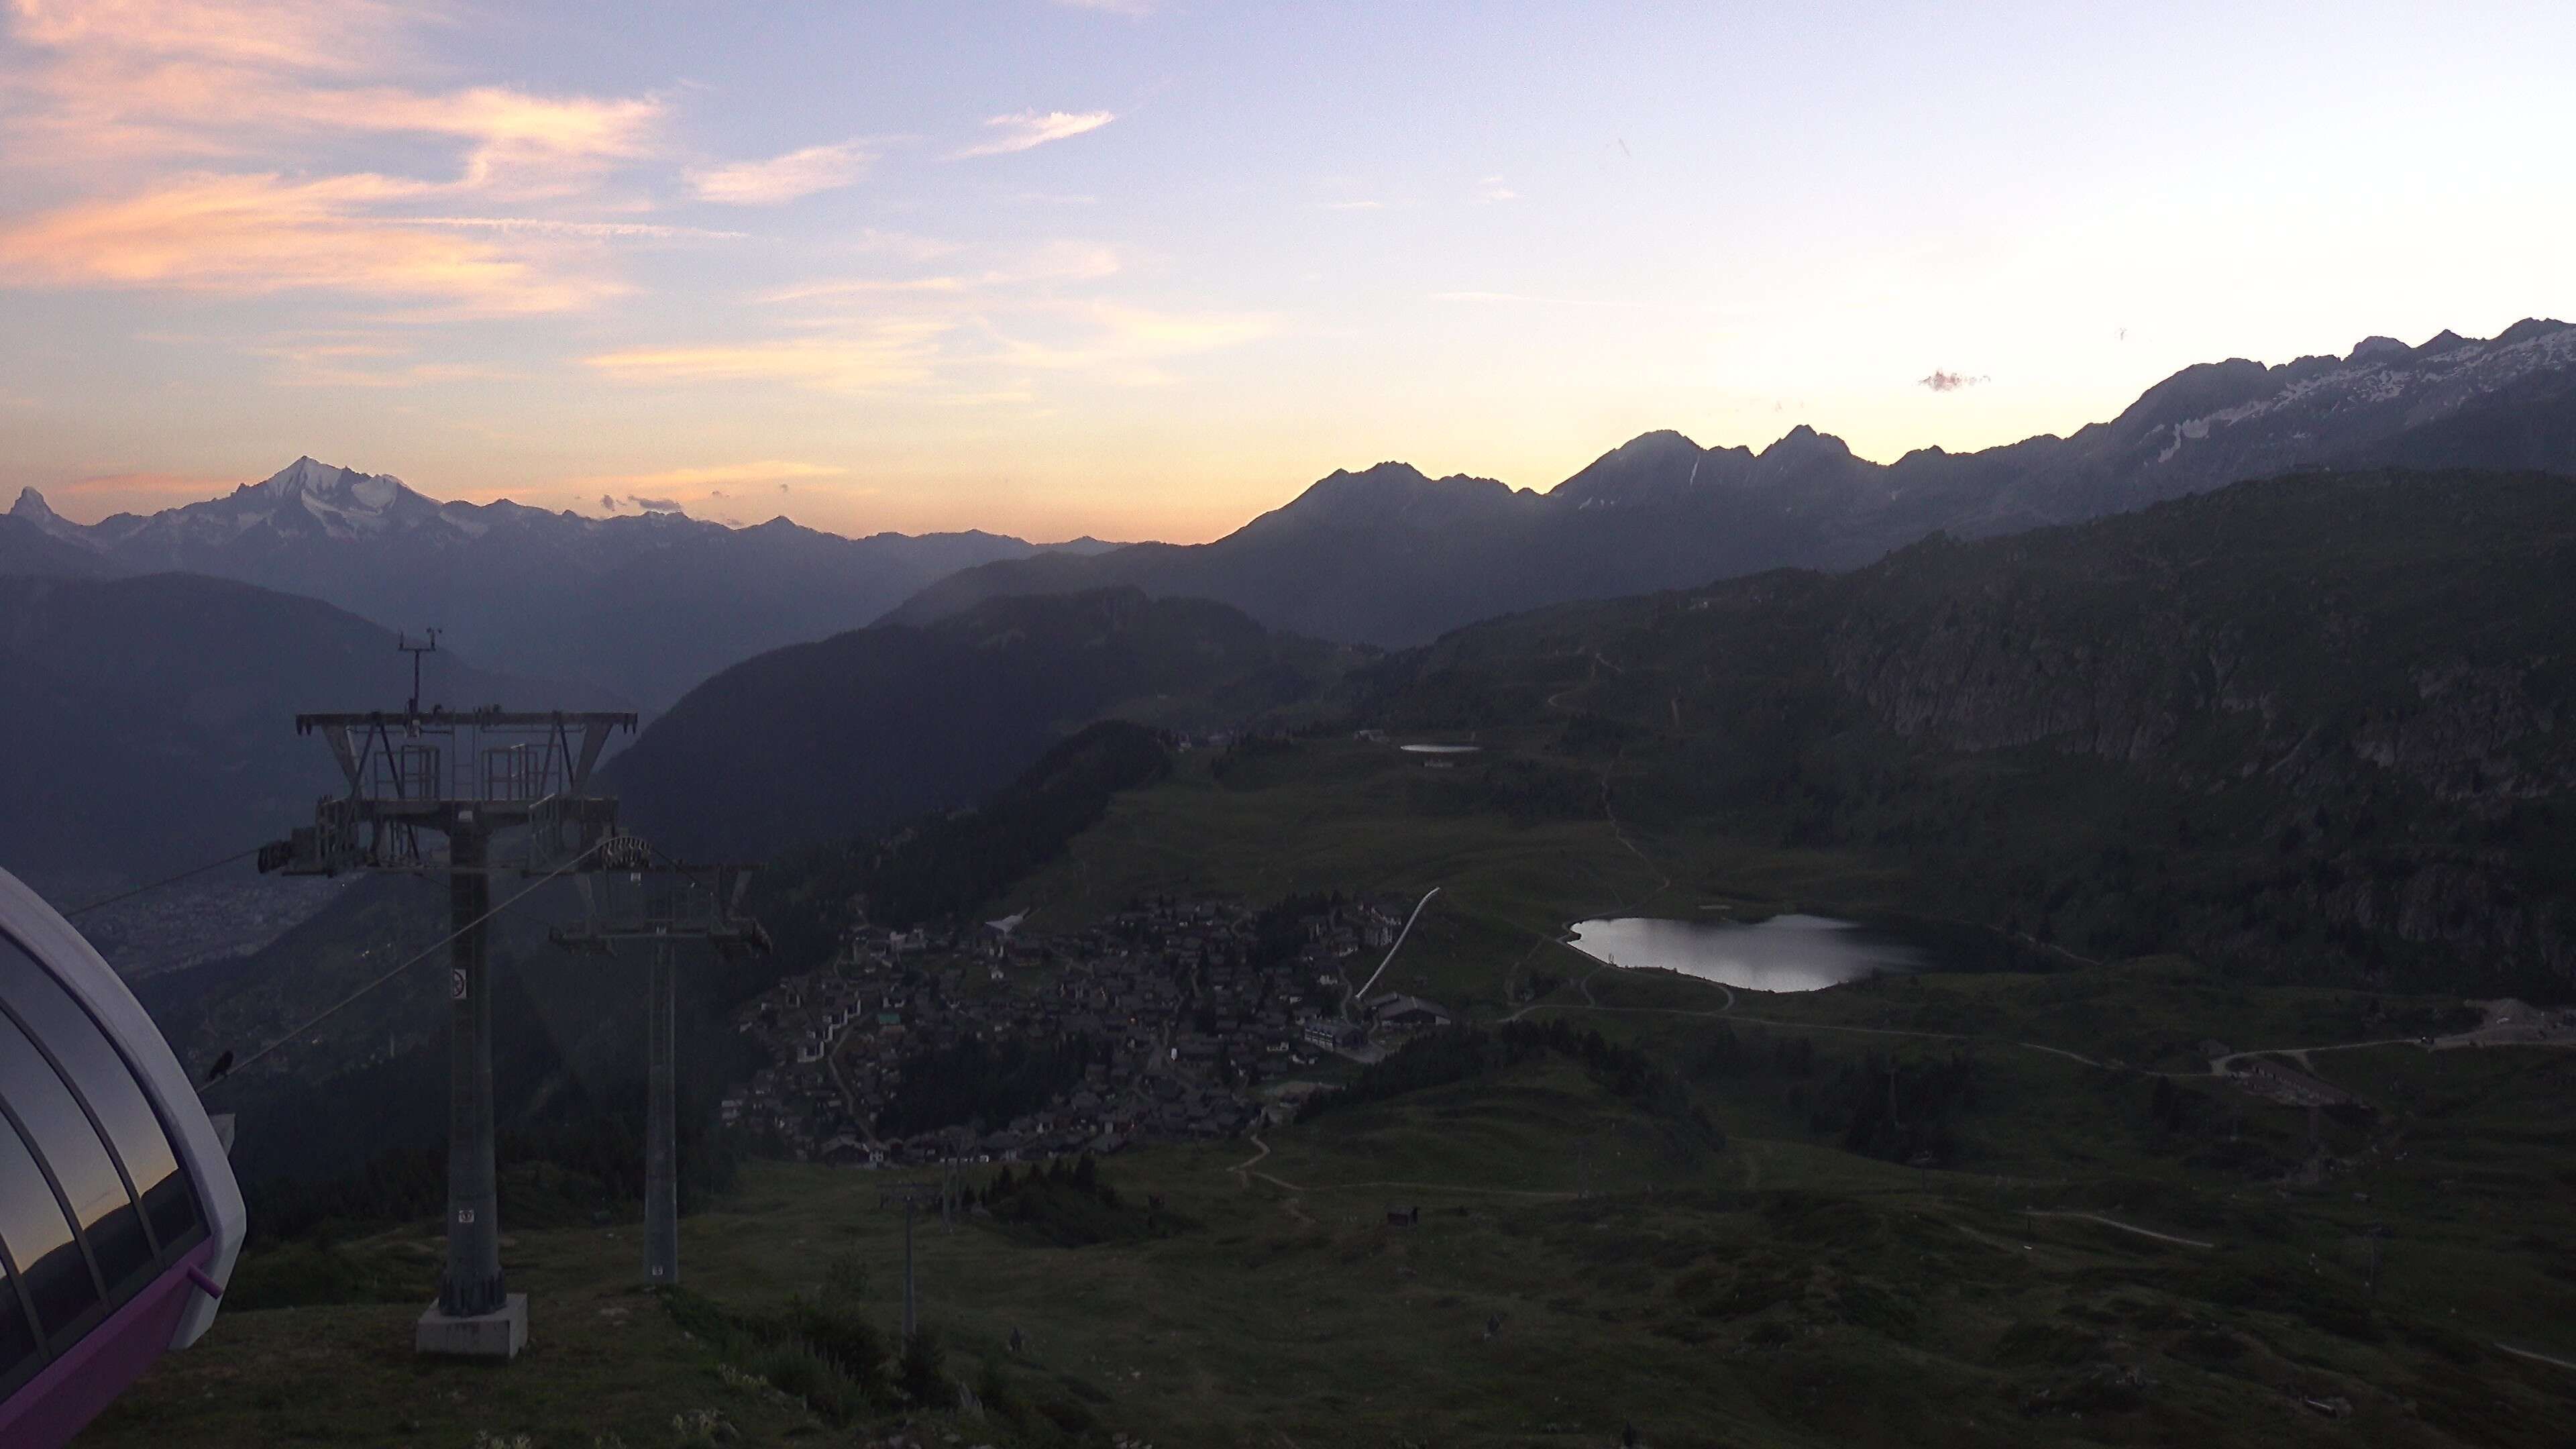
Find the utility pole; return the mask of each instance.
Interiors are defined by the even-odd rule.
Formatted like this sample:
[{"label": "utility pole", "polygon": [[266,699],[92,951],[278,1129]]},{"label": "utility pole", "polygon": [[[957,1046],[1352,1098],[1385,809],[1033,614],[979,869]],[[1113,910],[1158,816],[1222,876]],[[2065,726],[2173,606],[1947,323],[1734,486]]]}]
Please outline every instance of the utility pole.
[{"label": "utility pole", "polygon": [[902,1339],[908,1346],[917,1332],[917,1320],[913,1239],[914,1215],[919,1207],[940,1199],[942,1192],[942,1184],[927,1182],[908,1182],[893,1185],[880,1194],[879,1206],[900,1204],[904,1212],[904,1283]]},{"label": "utility pole", "polygon": [[675,1014],[673,944],[666,938],[653,943],[647,995],[648,1032],[644,1268],[647,1281],[663,1286],[676,1286],[678,1275]]},{"label": "utility pole", "polygon": [[[633,712],[422,711],[417,696],[419,657],[435,646],[397,641],[413,657],[415,692],[405,711],[298,715],[297,733],[322,736],[341,771],[346,789],[317,803],[314,823],[260,849],[260,871],[325,876],[357,871],[447,876],[453,929],[448,986],[451,1070],[446,1262],[435,1303],[420,1318],[414,1344],[419,1352],[508,1359],[524,1347],[528,1328],[525,1296],[508,1293],[500,1264],[491,1062],[492,1018],[487,924],[493,875],[507,870],[541,878],[566,871],[596,851],[615,831],[616,801],[588,793],[591,774],[612,731],[637,727]],[[424,833],[445,837],[444,854],[423,848]],[[506,852],[494,849],[498,836],[525,830]]]},{"label": "utility pole", "polygon": [[582,923],[549,929],[554,944],[568,950],[614,956],[619,942],[643,942],[650,951],[647,979],[647,1085],[644,1279],[650,1287],[671,1287],[678,1283],[675,952],[680,940],[705,940],[723,961],[770,951],[770,939],[759,922],[736,913],[752,875],[749,866],[654,865],[650,848],[634,836],[619,836],[605,842],[589,869],[575,877],[586,909]]}]

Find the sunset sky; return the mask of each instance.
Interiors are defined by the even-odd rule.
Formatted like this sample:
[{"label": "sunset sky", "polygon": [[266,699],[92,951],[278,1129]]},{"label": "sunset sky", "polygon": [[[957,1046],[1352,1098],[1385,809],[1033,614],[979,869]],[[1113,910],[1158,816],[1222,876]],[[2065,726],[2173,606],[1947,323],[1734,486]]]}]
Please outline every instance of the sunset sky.
[{"label": "sunset sky", "polygon": [[2106,417],[2188,362],[2345,351],[2365,333],[2490,335],[2526,315],[2576,316],[2576,150],[2568,141],[2576,5],[1264,3],[1241,0],[926,0],[922,3],[411,5],[0,0],[0,496],[32,483],[75,519],[205,498],[310,454],[450,496],[602,511],[651,498],[742,523],[781,514],[842,533],[982,527],[1031,537],[1210,538],[1331,472],[1389,458],[1541,488],[1651,427],[1758,447],[1803,421],[1884,460],[1921,445],[1974,448]]}]

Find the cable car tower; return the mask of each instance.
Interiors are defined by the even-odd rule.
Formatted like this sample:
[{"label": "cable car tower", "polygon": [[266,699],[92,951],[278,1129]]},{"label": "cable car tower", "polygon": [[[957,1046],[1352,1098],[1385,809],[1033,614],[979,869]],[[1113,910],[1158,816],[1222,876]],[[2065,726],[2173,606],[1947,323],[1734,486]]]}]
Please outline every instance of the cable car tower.
[{"label": "cable car tower", "polygon": [[[420,707],[417,684],[420,655],[435,648],[435,636],[423,647],[398,639],[398,648],[413,656],[414,696],[400,712],[298,714],[297,733],[322,736],[345,780],[345,792],[318,801],[314,824],[260,849],[258,869],[296,875],[336,875],[350,871],[447,876],[452,929],[449,976],[451,1071],[446,1264],[435,1303],[420,1318],[415,1341],[419,1352],[509,1358],[526,1345],[526,1296],[507,1293],[499,1259],[487,932],[494,876],[513,872],[539,881],[577,869],[604,851],[615,834],[617,802],[591,792],[592,773],[613,731],[635,731],[638,716],[630,712],[508,712],[495,707],[463,712]],[[504,832],[521,832],[504,851],[495,847]]]},{"label": "cable car tower", "polygon": [[706,941],[720,961],[739,960],[752,953],[768,954],[772,942],[758,921],[735,914],[751,879],[751,867],[727,865],[696,867],[652,862],[653,852],[634,836],[610,838],[589,868],[577,876],[586,916],[579,925],[550,927],[550,939],[566,950],[614,955],[620,943],[645,942],[652,952],[648,978],[648,1077],[644,1257],[644,1277],[651,1287],[675,1287],[678,1279],[674,952],[679,941]]}]

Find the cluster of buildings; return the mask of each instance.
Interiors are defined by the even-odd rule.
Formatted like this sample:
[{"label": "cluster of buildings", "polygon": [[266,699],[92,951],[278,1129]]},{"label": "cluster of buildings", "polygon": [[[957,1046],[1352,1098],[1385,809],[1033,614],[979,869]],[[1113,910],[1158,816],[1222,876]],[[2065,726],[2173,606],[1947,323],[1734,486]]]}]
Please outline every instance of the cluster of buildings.
[{"label": "cluster of buildings", "polygon": [[[770,1062],[720,1104],[726,1128],[763,1137],[796,1158],[862,1165],[1029,1159],[1079,1151],[1110,1152],[1136,1141],[1226,1138],[1252,1125],[1280,1085],[1327,1053],[1372,1060],[1371,1030],[1344,1018],[1348,982],[1364,981],[1396,939],[1401,919],[1388,901],[1321,900],[1260,913],[1233,901],[1163,899],[1137,905],[1068,935],[1024,932],[1016,915],[966,932],[849,926],[834,960],[813,972],[786,978],[738,1011],[735,1027],[764,1047]],[[1043,1104],[1003,1122],[957,1121],[894,1136],[886,1112],[919,1062],[973,1041],[1000,1053],[1015,1043],[1081,1059],[1080,1075]],[[1381,1035],[1447,1023],[1448,1013],[1415,997],[1381,995],[1357,1015]]]},{"label": "cluster of buildings", "polygon": [[[149,892],[111,905],[84,917],[83,932],[128,981],[262,949],[328,906],[349,883],[348,878],[263,876],[244,879],[226,873]],[[110,894],[111,890],[83,884],[74,897]]]}]

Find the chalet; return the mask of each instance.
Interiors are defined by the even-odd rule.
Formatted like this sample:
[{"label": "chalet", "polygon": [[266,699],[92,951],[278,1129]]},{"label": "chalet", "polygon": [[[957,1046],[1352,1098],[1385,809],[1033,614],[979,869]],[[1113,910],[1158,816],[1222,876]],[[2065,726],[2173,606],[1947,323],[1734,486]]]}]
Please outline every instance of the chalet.
[{"label": "chalet", "polygon": [[1372,1019],[1380,1025],[1404,1029],[1426,1029],[1451,1025],[1455,1016],[1447,1009],[1427,1000],[1397,992],[1376,998],[1367,1004]]}]

